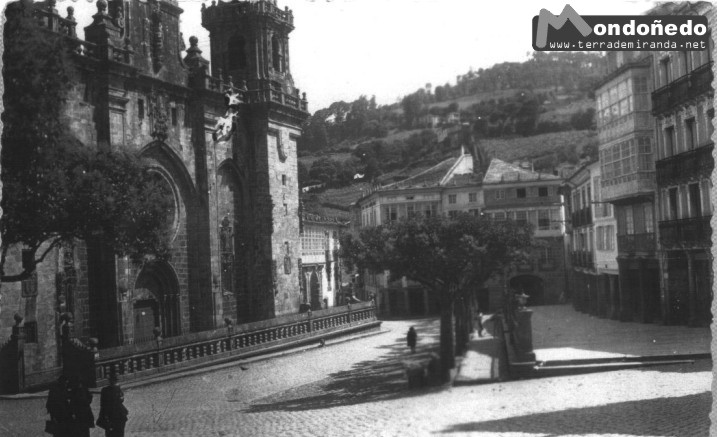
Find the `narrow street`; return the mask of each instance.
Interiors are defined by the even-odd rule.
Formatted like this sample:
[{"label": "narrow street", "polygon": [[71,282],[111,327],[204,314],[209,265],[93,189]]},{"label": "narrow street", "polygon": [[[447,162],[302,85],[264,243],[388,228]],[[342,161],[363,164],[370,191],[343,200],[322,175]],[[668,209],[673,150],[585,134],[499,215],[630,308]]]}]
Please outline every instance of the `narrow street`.
[{"label": "narrow street", "polygon": [[[126,436],[419,436],[436,434],[495,436],[708,436],[709,425],[711,363],[706,360],[687,365],[659,367],[451,388],[408,389],[403,368],[405,360],[422,359],[437,347],[438,321],[430,319],[408,321],[386,321],[380,334],[270,359],[246,363],[161,383],[126,390],[126,405],[131,411]],[[4,436],[41,436],[45,418],[44,399],[0,400],[0,433]],[[405,345],[405,333],[412,324],[419,331],[419,347],[416,355],[411,355]],[[100,397],[96,395],[92,404],[96,415]],[[101,435],[96,428],[93,435]]]}]

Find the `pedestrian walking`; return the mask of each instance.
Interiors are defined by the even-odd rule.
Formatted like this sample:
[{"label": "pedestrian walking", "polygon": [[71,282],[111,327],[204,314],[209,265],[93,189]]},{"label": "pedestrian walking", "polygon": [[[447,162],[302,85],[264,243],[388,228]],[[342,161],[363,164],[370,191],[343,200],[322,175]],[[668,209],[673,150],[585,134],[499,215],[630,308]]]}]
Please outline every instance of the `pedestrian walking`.
[{"label": "pedestrian walking", "polygon": [[415,351],[417,340],[417,333],[413,326],[411,326],[407,334],[407,344],[411,349],[411,353],[415,353]]},{"label": "pedestrian walking", "polygon": [[100,401],[100,410],[97,425],[105,430],[105,437],[124,437],[125,424],[127,423],[128,411],[124,405],[124,396],[120,386],[117,383],[118,379],[116,374],[112,372],[109,377],[110,385],[102,389]]},{"label": "pedestrian walking", "polygon": [[50,420],[46,421],[45,432],[57,437],[72,437],[71,429],[72,419],[71,402],[72,394],[68,379],[65,375],[61,375],[56,382],[52,384],[49,390],[46,406],[47,411],[50,416]]},{"label": "pedestrian walking", "polygon": [[95,428],[94,415],[91,408],[92,396],[89,390],[79,377],[74,376],[70,378],[71,398],[70,407],[72,412],[73,420],[72,428],[73,430],[73,436],[82,437],[90,437],[90,428]]}]

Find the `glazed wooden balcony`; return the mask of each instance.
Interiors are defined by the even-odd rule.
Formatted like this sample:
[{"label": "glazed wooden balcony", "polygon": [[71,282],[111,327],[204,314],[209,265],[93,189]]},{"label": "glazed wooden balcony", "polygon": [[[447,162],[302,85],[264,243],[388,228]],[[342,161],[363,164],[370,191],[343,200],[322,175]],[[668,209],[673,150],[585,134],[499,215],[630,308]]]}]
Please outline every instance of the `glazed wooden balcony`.
[{"label": "glazed wooden balcony", "polygon": [[603,181],[602,186],[602,200],[610,202],[617,201],[633,197],[648,195],[653,195],[656,186],[655,179],[655,171],[637,171],[632,173]]},{"label": "glazed wooden balcony", "polygon": [[707,216],[659,222],[660,238],[660,243],[663,249],[707,248],[711,247],[711,240],[712,230],[710,225],[711,215]]},{"label": "glazed wooden balcony", "polygon": [[676,106],[687,102],[699,96],[712,91],[711,83],[713,79],[712,66],[712,61],[704,65],[656,90],[652,93],[653,111],[653,115],[659,115],[674,110]]}]

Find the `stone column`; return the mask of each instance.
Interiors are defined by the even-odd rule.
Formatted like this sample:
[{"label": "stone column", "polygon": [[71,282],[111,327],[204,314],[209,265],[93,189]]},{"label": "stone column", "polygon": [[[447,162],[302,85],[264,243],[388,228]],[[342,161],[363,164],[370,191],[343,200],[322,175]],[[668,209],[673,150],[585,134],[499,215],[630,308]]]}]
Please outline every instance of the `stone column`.
[{"label": "stone column", "polygon": [[618,261],[619,269],[619,274],[618,278],[619,282],[619,303],[618,312],[620,321],[632,321],[632,312],[630,306],[630,298],[629,293],[632,291],[628,289],[628,282],[627,277],[629,270],[626,268],[624,259],[623,261]]},{"label": "stone column", "polygon": [[642,259],[639,260],[638,277],[639,284],[638,287],[639,291],[638,296],[640,306],[639,307],[639,312],[638,316],[640,322],[645,323],[649,322],[649,318],[647,310],[648,305],[647,301],[648,299],[648,295],[645,289],[645,279],[644,277],[647,266],[646,260]]},{"label": "stone column", "polygon": [[696,287],[694,277],[694,255],[691,251],[686,251],[687,263],[688,289],[688,312],[689,310],[688,323],[689,326],[698,326],[697,306]]},{"label": "stone column", "polygon": [[514,333],[516,350],[519,361],[535,361],[535,354],[533,350],[532,337],[532,311],[528,309],[521,309],[516,312],[516,325]]}]

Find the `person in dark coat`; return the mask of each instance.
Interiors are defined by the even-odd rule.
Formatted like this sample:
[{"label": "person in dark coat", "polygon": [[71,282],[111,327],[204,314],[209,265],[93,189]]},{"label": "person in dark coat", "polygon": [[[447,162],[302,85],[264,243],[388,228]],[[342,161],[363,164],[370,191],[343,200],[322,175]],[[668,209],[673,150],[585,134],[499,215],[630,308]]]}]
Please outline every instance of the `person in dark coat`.
[{"label": "person in dark coat", "polygon": [[111,373],[109,377],[110,385],[102,389],[100,401],[100,410],[97,425],[104,428],[106,437],[123,437],[128,415],[128,411],[123,403],[124,399],[123,393],[120,387],[117,383],[117,374]]},{"label": "person in dark coat", "polygon": [[94,415],[91,408],[92,396],[89,390],[79,377],[75,376],[70,379],[71,395],[71,401],[70,405],[73,416],[73,436],[82,437],[90,437],[90,428],[95,428]]},{"label": "person in dark coat", "polygon": [[411,326],[407,334],[407,345],[411,348],[411,352],[415,354],[415,350],[417,341],[417,334],[413,326]]},{"label": "person in dark coat", "polygon": [[62,374],[54,384],[50,387],[46,404],[46,409],[50,416],[51,427],[47,431],[55,437],[68,437],[72,436],[72,424],[73,420],[71,407],[72,393],[68,378]]}]

